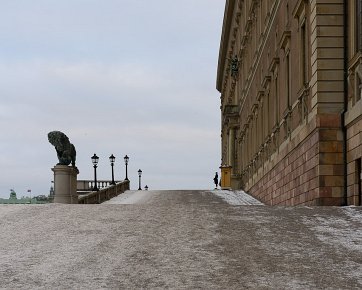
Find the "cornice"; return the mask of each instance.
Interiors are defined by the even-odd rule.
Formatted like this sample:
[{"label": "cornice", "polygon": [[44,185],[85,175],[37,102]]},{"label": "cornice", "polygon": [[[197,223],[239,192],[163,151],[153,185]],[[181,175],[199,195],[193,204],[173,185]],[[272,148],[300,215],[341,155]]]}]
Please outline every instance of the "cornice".
[{"label": "cornice", "polygon": [[224,73],[225,73],[225,69],[229,44],[232,24],[233,20],[233,14],[235,6],[235,0],[226,0],[224,15],[222,32],[220,44],[218,63],[217,76],[216,87],[219,92],[221,92]]}]

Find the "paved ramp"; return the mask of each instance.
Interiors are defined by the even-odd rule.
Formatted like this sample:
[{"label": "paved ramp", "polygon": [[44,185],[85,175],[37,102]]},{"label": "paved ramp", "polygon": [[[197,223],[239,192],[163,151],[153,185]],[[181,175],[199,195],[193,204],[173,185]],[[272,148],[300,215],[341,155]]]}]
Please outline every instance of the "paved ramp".
[{"label": "paved ramp", "polygon": [[[102,204],[134,204],[155,203],[159,202],[159,196],[162,195],[161,204],[166,195],[170,195],[175,192],[178,196],[182,193],[186,193],[190,194],[190,191],[154,191],[130,190]],[[204,195],[209,194],[217,196],[226,202],[232,205],[263,205],[262,203],[251,196],[242,191],[216,190],[210,191],[199,191],[199,193]]]},{"label": "paved ramp", "polygon": [[288,208],[248,205],[238,206],[229,204],[222,198],[209,191],[152,191],[140,193],[126,193],[129,204],[75,205],[0,205],[0,288],[7,289],[165,289],[362,289],[362,209],[354,207],[342,208]]}]

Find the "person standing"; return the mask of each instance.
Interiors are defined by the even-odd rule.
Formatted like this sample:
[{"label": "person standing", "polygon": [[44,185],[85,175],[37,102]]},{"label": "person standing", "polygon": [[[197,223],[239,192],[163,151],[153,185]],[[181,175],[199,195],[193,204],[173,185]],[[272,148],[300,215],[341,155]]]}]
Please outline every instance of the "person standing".
[{"label": "person standing", "polygon": [[215,189],[217,189],[218,185],[218,174],[216,171],[215,176],[213,180],[215,185]]}]

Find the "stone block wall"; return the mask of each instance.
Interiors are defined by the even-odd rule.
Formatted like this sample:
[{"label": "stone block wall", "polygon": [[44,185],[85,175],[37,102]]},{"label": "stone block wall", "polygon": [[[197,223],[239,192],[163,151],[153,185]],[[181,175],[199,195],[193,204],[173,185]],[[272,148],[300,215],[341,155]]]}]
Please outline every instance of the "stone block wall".
[{"label": "stone block wall", "polygon": [[336,127],[322,128],[318,127],[312,128],[311,123],[305,126],[295,138],[288,142],[282,150],[272,160],[265,163],[264,170],[254,176],[255,184],[247,183],[246,190],[258,199],[267,204],[274,205],[286,205],[290,206],[301,205],[341,205],[343,201],[343,136],[340,128]]},{"label": "stone block wall", "polygon": [[343,139],[341,116],[344,98],[343,73],[344,54],[343,41],[343,1],[336,0],[333,4],[327,1],[315,0],[310,2],[311,52],[311,78],[309,82],[310,92],[310,106],[306,125],[293,130],[292,137],[280,145],[272,160],[267,160],[264,171],[246,183],[246,188],[251,194],[267,204],[278,205],[342,205],[344,201],[343,196],[344,192]]},{"label": "stone block wall", "polygon": [[[311,0],[245,1],[227,0],[219,62],[217,87],[221,94],[223,120],[222,125],[222,163],[231,166],[234,180],[233,189],[242,188],[266,204],[277,205],[343,205],[346,201],[346,191],[345,184],[347,172],[348,193],[347,203],[357,205],[361,203],[362,115],[362,71],[361,48],[357,48],[358,40],[353,43],[351,35],[355,35],[357,30],[350,23],[362,23],[352,18],[357,1],[330,0]],[[347,48],[354,49],[348,59],[348,86],[355,86],[347,92],[351,95],[346,113],[345,101],[347,94],[345,74]],[[227,58],[236,57],[240,64],[240,73],[235,76],[230,75]],[[238,117],[225,115],[225,108],[231,105],[238,107]],[[348,14],[350,25],[344,24],[347,1],[350,7]],[[345,162],[344,147],[347,143],[347,165]],[[343,124],[347,126],[347,141]],[[345,48],[345,38],[349,42]]]},{"label": "stone block wall", "polygon": [[347,199],[348,205],[362,205],[362,201],[361,190],[362,192],[361,183],[361,170],[362,166],[361,162],[362,154],[362,118],[360,117],[349,125],[347,132],[347,195]]}]

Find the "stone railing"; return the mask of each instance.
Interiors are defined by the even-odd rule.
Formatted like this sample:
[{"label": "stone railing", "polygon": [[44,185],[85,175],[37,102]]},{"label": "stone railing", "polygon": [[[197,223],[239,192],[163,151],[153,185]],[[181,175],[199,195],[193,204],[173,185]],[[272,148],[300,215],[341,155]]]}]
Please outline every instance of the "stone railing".
[{"label": "stone railing", "polygon": [[[88,193],[92,191],[94,186],[94,181],[90,180],[77,180],[77,193],[80,194],[84,194]],[[97,183],[97,187],[100,189],[102,189],[110,186],[112,181],[110,180],[98,180]],[[122,181],[115,181],[116,183],[120,183]]]},{"label": "stone railing", "polygon": [[116,183],[116,185],[109,186],[99,190],[100,191],[94,191],[84,194],[79,194],[78,197],[78,203],[81,204],[100,204],[112,198],[117,196],[125,191],[130,189],[130,182],[128,181],[124,181]]}]

